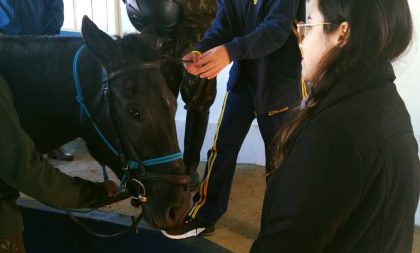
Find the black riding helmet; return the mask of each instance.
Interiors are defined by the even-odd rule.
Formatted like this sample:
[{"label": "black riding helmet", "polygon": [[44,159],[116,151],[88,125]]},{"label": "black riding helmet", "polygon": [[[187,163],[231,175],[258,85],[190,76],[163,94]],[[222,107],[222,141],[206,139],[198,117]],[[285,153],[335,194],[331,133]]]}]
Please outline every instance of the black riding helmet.
[{"label": "black riding helmet", "polygon": [[176,24],[178,20],[180,13],[180,9],[178,4],[173,0],[123,0],[126,6],[128,16],[133,26],[139,31],[143,30],[147,25],[153,24],[160,31],[166,33],[171,32],[173,28]]}]

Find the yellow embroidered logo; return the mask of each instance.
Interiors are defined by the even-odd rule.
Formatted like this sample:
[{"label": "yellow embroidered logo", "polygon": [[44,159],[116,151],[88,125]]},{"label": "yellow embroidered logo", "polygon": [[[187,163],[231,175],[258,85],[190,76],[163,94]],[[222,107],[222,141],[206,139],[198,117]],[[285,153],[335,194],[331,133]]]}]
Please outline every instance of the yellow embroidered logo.
[{"label": "yellow embroidered logo", "polygon": [[268,116],[272,116],[279,113],[287,111],[289,108],[287,107],[286,107],[279,109],[270,111],[269,113],[268,111]]},{"label": "yellow embroidered logo", "polygon": [[253,0],[253,4],[256,5],[258,1],[259,0]]}]

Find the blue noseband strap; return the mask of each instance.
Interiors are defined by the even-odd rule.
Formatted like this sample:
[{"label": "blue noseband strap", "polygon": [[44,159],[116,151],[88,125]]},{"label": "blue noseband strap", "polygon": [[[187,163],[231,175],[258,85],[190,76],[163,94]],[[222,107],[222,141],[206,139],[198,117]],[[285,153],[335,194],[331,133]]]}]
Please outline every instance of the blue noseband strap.
[{"label": "blue noseband strap", "polygon": [[157,158],[147,160],[143,161],[143,164],[146,166],[151,166],[156,165],[163,164],[178,160],[178,159],[182,159],[183,156],[181,152],[180,152],[170,155],[164,156]]}]

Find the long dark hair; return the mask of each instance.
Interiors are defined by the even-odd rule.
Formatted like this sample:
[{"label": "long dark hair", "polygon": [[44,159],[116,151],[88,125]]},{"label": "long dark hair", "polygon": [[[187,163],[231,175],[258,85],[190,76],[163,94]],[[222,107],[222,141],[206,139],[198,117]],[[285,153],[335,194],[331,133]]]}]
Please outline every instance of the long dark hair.
[{"label": "long dark hair", "polygon": [[324,32],[328,34],[334,32],[342,22],[349,22],[350,31],[345,45],[331,49],[324,57],[318,67],[315,77],[311,82],[309,95],[301,107],[296,109],[293,119],[285,125],[283,129],[277,136],[273,144],[274,156],[272,161],[274,168],[279,168],[287,154],[297,129],[309,119],[319,104],[334,87],[344,82],[348,73],[362,72],[376,62],[383,61],[391,62],[401,55],[410,44],[412,37],[412,20],[407,0],[318,0],[318,8],[324,17],[324,21],[332,24],[324,26]]}]

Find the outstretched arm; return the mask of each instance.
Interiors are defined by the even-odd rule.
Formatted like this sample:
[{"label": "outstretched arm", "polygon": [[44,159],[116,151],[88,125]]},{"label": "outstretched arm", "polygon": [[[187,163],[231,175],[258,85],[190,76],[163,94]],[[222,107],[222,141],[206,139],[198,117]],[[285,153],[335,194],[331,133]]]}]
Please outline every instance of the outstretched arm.
[{"label": "outstretched arm", "polygon": [[293,21],[295,20],[301,0],[268,0],[265,6],[261,6],[263,12],[267,13],[264,19],[257,27],[254,31],[244,36],[239,36],[224,45],[228,52],[231,60],[254,59],[264,57],[278,49],[286,42],[291,32]]},{"label": "outstretched arm", "polygon": [[194,73],[202,78],[213,78],[233,60],[254,59],[264,57],[278,49],[286,42],[291,33],[292,24],[298,11],[300,0],[270,0],[260,4],[265,4],[260,11],[267,13],[263,21],[257,27],[254,31],[243,36],[234,37],[231,41],[215,47],[205,52],[195,64],[200,69]]}]

